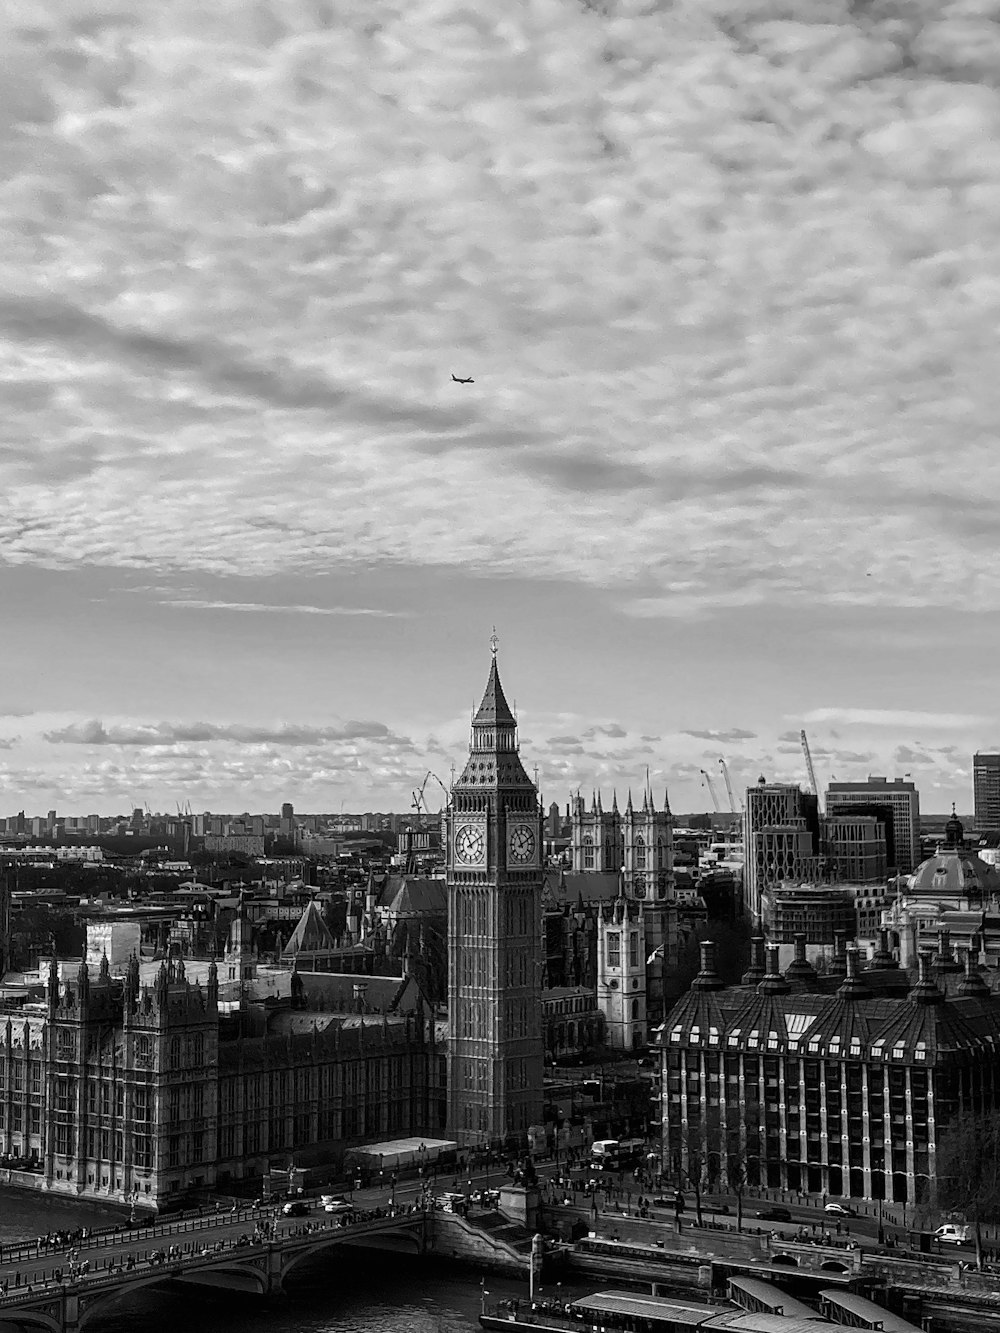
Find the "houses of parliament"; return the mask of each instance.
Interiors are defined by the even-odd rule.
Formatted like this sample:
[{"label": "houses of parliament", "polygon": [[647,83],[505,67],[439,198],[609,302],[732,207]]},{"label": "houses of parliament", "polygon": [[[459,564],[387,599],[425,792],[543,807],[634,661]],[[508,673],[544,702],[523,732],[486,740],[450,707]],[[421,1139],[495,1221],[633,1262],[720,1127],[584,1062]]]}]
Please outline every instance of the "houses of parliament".
[{"label": "houses of parliament", "polygon": [[469,758],[452,791],[447,813],[448,995],[447,1023],[435,1015],[410,977],[386,978],[386,1002],[379,1013],[329,1001],[342,978],[293,969],[288,999],[257,998],[245,980],[239,929],[219,959],[170,956],[153,965],[133,955],[116,974],[107,961],[52,962],[19,1005],[9,1001],[0,1017],[0,1157],[31,1172],[32,1184],[54,1193],[158,1206],[265,1175],[274,1166],[336,1164],[349,1145],[406,1136],[449,1137],[466,1146],[525,1141],[528,1128],[542,1121],[542,810],[518,753],[516,719],[503,694],[494,647],[485,693],[473,721]]}]

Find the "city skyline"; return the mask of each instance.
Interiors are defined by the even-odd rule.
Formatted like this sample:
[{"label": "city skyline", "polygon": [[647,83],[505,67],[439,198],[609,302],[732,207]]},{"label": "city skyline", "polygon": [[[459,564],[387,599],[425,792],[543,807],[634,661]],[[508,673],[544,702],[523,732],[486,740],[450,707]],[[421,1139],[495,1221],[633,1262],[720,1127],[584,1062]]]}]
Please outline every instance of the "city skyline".
[{"label": "city skyline", "polygon": [[541,0],[500,16],[488,3],[324,7],[320,0],[151,8],[132,1],[36,0],[5,12],[0,367],[4,430],[0,597],[0,808],[112,813],[128,807],[404,809],[425,771],[460,767],[495,624],[506,692],[520,703],[522,753],[546,800],[649,781],[680,811],[712,807],[699,775],[727,757],[737,789],[757,780],[806,782],[797,733],[807,728],[820,781],[912,774],[927,810],[972,809],[972,753],[1000,748],[994,681],[1000,577],[985,554],[997,529],[993,339],[999,315],[997,23],[959,3],[849,7],[830,0],[721,0],[663,10],[622,0],[611,17],[593,5]]}]

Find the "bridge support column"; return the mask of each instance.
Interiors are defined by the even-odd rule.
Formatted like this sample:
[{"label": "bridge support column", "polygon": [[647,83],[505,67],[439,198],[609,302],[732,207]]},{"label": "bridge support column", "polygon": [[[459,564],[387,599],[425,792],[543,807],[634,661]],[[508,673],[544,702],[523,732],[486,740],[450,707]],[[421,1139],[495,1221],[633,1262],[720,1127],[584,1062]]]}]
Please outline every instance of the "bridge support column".
[{"label": "bridge support column", "polygon": [[64,1290],[61,1300],[61,1318],[63,1333],[78,1333],[80,1318],[80,1306],[79,1295],[74,1291]]},{"label": "bridge support column", "polygon": [[268,1246],[266,1273],[266,1295],[283,1294],[282,1259],[282,1250],[273,1244]]}]

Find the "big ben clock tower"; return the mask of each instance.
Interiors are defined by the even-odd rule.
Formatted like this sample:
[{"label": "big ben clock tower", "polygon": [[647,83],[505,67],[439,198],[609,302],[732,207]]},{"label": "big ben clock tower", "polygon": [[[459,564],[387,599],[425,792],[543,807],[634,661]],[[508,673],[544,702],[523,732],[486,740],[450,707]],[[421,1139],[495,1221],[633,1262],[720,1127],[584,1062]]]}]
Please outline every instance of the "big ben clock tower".
[{"label": "big ben clock tower", "polygon": [[543,1048],[541,1025],[542,923],[541,917],[542,817],[537,791],[519,759],[516,720],[505,698],[498,673],[494,635],[491,669],[482,702],[473,720],[469,760],[454,786],[445,819],[448,898],[449,1027],[448,1058],[449,1133],[462,1145],[490,1146],[513,1136],[523,1141],[529,1126],[542,1122]]}]

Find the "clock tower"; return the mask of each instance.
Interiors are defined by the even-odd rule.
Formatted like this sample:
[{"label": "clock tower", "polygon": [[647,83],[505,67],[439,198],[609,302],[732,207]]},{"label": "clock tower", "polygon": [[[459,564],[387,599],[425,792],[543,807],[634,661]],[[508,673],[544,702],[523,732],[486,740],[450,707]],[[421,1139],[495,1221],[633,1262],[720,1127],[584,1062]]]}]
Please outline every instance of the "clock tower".
[{"label": "clock tower", "polygon": [[490,672],[482,702],[473,719],[469,759],[454,786],[445,819],[448,902],[448,1062],[449,1134],[464,1146],[492,1146],[512,1137],[524,1142],[529,1126],[542,1123],[543,1045],[541,1023],[542,931],[542,813],[536,788],[524,770],[518,752],[516,720],[504,696],[498,672],[495,636]]}]

